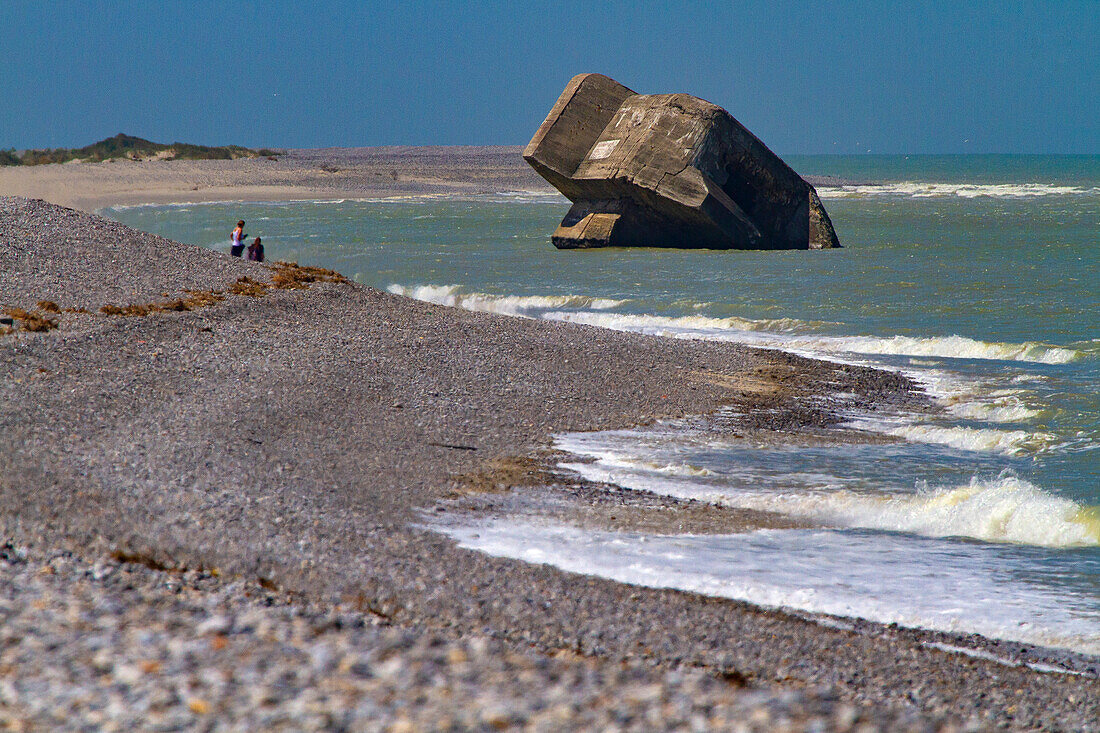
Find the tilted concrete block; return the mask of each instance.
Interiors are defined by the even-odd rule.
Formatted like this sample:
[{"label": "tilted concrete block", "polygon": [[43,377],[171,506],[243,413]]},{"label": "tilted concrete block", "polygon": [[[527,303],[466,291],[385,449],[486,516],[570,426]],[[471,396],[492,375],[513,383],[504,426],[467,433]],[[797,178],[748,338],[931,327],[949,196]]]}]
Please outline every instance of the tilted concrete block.
[{"label": "tilted concrete block", "polygon": [[573,77],[526,148],[523,158],[574,203],[551,239],[556,247],[645,246],[730,249],[820,249],[840,246],[830,220],[813,188],[723,108],[686,94],[640,95],[600,73]]}]

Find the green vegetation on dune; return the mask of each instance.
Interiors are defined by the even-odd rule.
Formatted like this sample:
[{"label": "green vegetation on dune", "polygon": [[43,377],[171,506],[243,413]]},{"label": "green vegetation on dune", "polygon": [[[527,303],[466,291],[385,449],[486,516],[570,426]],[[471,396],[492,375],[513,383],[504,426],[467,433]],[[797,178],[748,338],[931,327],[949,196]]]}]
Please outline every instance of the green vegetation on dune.
[{"label": "green vegetation on dune", "polygon": [[248,157],[275,156],[277,152],[266,148],[257,150],[235,145],[213,147],[176,142],[169,144],[162,144],[121,133],[115,136],[81,148],[61,148],[30,150],[18,154],[13,150],[0,150],[0,166],[23,165],[36,165],[74,161],[97,162],[116,159],[140,160],[148,158],[158,158],[167,160],[184,159],[196,160],[205,159],[234,159]]}]

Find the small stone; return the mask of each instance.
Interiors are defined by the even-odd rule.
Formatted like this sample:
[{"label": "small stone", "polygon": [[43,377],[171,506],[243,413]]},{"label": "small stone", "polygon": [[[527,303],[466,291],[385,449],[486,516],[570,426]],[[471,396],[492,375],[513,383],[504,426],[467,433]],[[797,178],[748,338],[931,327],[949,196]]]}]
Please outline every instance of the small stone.
[{"label": "small stone", "polygon": [[216,634],[224,634],[230,627],[230,620],[223,616],[213,616],[204,621],[197,626],[196,631],[197,635]]}]

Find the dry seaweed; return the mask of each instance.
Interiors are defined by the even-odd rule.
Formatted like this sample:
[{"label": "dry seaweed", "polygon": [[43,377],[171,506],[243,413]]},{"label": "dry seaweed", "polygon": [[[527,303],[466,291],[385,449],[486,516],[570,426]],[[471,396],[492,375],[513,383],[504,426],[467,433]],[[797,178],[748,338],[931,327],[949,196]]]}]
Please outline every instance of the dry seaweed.
[{"label": "dry seaweed", "polygon": [[[278,261],[268,267],[274,272],[270,283],[258,281],[248,276],[242,276],[228,286],[225,291],[205,290],[184,290],[188,297],[154,303],[121,305],[110,304],[102,306],[99,310],[102,314],[133,317],[144,316],[159,312],[188,311],[210,306],[225,300],[226,294],[253,297],[263,297],[270,289],[307,289],[312,282],[325,282],[346,283],[351,282],[340,273],[323,268],[299,265],[291,262]],[[87,312],[81,308],[73,312]],[[38,306],[44,309],[43,302]]]},{"label": "dry seaweed", "polygon": [[124,306],[113,305],[109,304],[100,308],[100,312],[109,315],[134,316],[145,316],[156,312],[179,311],[189,311],[208,306],[224,300],[224,296],[219,291],[205,290],[185,290],[189,297],[156,303],[140,304],[132,304]]},{"label": "dry seaweed", "polygon": [[225,300],[225,296],[220,291],[208,290],[190,290],[186,289],[182,291],[191,297],[186,300],[193,308],[206,307]]},{"label": "dry seaweed", "polygon": [[37,303],[37,308],[45,312],[54,313],[61,313],[62,309],[55,302],[47,300],[42,300]]},{"label": "dry seaweed", "polygon": [[107,315],[136,316],[144,316],[157,311],[156,304],[143,304],[145,305],[133,304],[121,306],[109,304],[101,307],[100,312]]},{"label": "dry seaweed", "polygon": [[270,265],[274,272],[272,279],[272,285],[279,289],[304,289],[309,287],[309,283],[318,282],[325,282],[346,283],[350,281],[338,272],[323,268],[308,266],[302,266],[294,262],[278,261]]},{"label": "dry seaweed", "polygon": [[5,311],[5,314],[20,322],[21,330],[36,332],[44,332],[58,327],[59,323],[56,319],[51,319],[37,312],[33,312],[20,308],[10,308]]},{"label": "dry seaweed", "polygon": [[263,297],[270,286],[266,283],[257,281],[247,276],[241,276],[237,281],[228,286],[227,291],[232,294],[253,297]]}]

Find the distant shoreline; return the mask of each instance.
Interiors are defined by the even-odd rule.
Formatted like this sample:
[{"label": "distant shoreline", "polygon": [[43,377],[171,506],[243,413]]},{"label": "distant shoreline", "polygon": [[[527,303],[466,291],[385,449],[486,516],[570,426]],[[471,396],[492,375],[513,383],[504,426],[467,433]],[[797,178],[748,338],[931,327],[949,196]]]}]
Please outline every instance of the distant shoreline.
[{"label": "distant shoreline", "polygon": [[[113,206],[185,204],[221,202],[307,201],[340,198],[388,198],[402,196],[483,194],[509,192],[554,193],[554,189],[524,162],[521,146],[402,146],[394,147],[292,149],[272,160],[265,158],[240,158],[233,160],[116,160],[99,163],[70,163],[34,166],[0,167],[0,194],[38,198],[91,213]],[[832,176],[806,176],[811,185],[843,185],[851,182]]]},{"label": "distant shoreline", "polygon": [[90,212],[117,205],[200,203],[219,201],[279,201],[408,196],[431,194],[474,194],[521,190],[554,191],[521,158],[521,147],[430,147],[341,148],[289,150],[276,158],[241,158],[233,160],[115,161],[100,163],[73,163],[28,167],[0,168],[0,195],[17,195],[40,199]]}]

